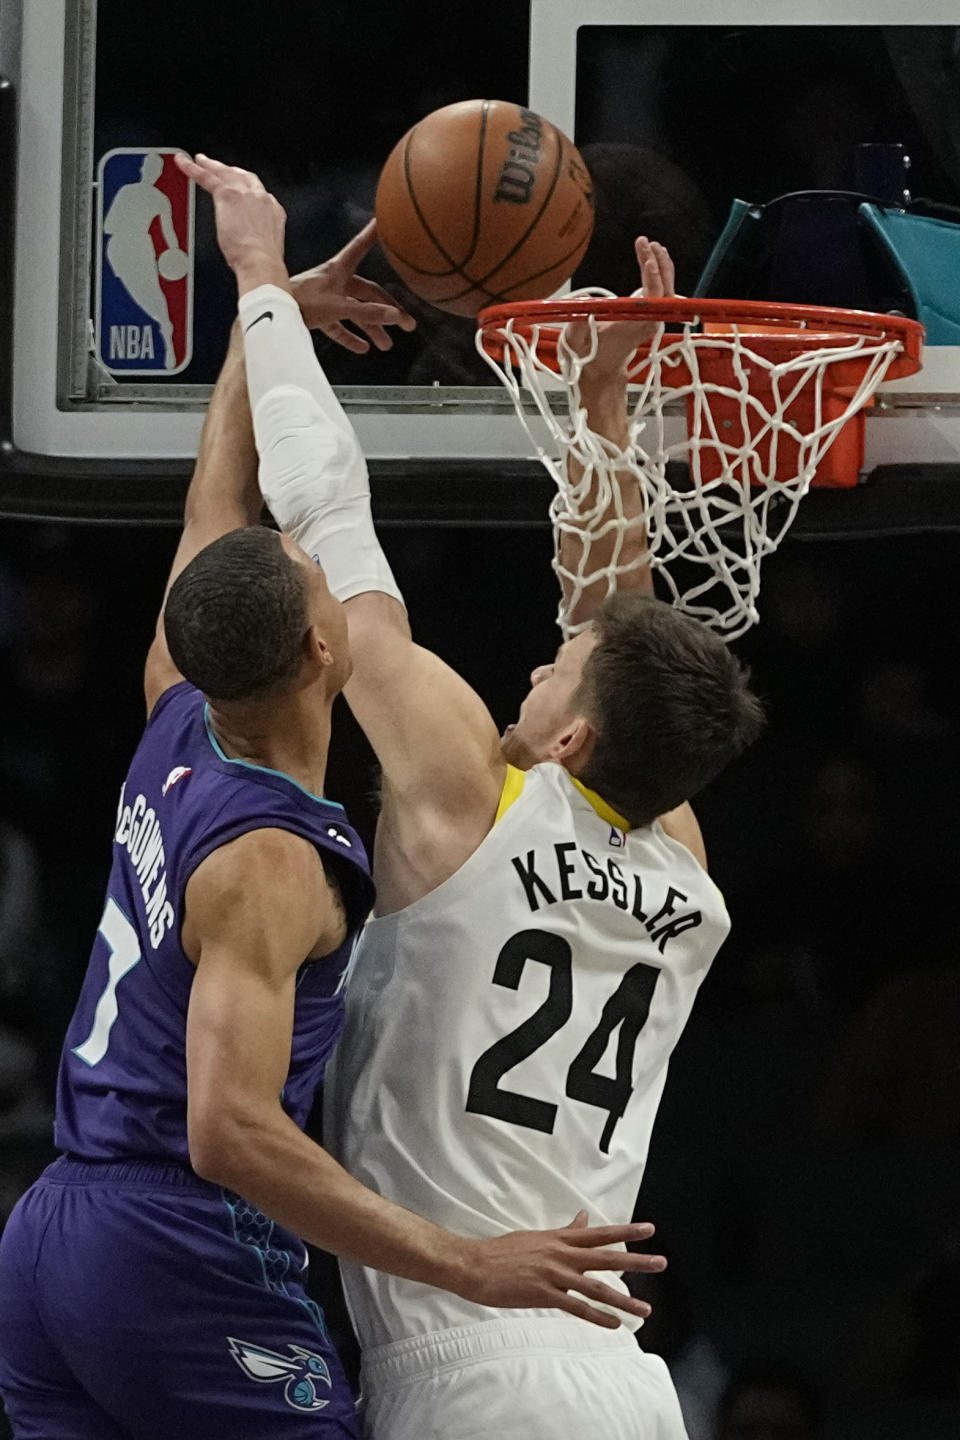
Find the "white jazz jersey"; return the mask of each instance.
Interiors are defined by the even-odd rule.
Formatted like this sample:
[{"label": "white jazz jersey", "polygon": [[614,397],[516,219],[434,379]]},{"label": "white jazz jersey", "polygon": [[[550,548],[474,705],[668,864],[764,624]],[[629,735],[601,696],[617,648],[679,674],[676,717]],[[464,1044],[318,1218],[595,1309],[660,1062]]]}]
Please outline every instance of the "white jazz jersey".
[{"label": "white jazz jersey", "polygon": [[[670,1057],[707,970],[730,928],[721,893],[687,848],[666,835],[659,823],[633,830],[555,764],[542,764],[523,775],[511,769],[504,794],[520,791],[470,859],[440,887],[403,910],[367,923],[357,949],[347,992],[347,1022],[326,1083],[326,1142],[352,1175],[375,1191],[456,1233],[478,1237],[566,1225],[584,1208],[592,1224],[626,1223],[631,1220]],[[343,1280],[360,1341],[364,1349],[497,1317],[497,1313],[441,1290],[346,1263]]]}]

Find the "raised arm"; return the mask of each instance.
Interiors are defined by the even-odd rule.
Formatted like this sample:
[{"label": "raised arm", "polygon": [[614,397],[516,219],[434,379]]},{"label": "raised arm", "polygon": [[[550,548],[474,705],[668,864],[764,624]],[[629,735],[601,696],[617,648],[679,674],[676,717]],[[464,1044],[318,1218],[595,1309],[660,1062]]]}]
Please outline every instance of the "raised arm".
[{"label": "raised arm", "polygon": [[321,957],[342,945],[345,923],[316,851],[304,840],[283,830],[254,831],[215,852],[199,866],[187,885],[184,945],[196,967],[187,1020],[188,1136],[192,1166],[203,1178],[236,1191],[294,1233],[335,1254],[378,1269],[453,1291],[475,1302],[494,1306],[556,1308],[613,1329],[617,1319],[587,1303],[594,1300],[643,1317],[650,1309],[584,1273],[590,1270],[659,1270],[662,1257],[629,1254],[605,1247],[650,1237],[652,1226],[585,1228],[583,1220],[561,1230],[510,1234],[483,1240],[458,1237],[365,1189],[287,1117],[280,1100],[290,1061],[297,977],[305,956]]},{"label": "raised arm", "polygon": [[[562,590],[561,611],[570,632],[586,627],[611,590],[604,570],[616,563],[615,589],[654,593],[650,565],[645,562],[647,539],[641,491],[635,473],[627,466],[613,470],[606,507],[599,508],[599,483],[596,471],[585,473],[583,466],[571,459],[569,479],[573,486],[583,485],[577,510],[567,515],[556,535],[557,570]],[[645,323],[610,322],[597,326],[596,352],[580,374],[580,395],[589,427],[607,443],[614,461],[629,450],[628,397],[628,370],[638,347],[650,341],[653,327]],[[665,247],[642,236],[634,243],[643,286],[635,293],[649,297],[668,297],[674,294],[674,265]],[[659,818],[665,831],[686,846],[706,868],[706,855],[702,834],[691,805],[685,804]],[[574,349],[584,352],[590,338],[585,324],[568,337]],[[591,584],[576,584],[570,577],[600,573]]]},{"label": "raised arm", "polygon": [[[229,191],[225,198],[226,213],[218,212],[218,232],[222,240],[225,226],[230,263],[237,276],[241,294],[267,283],[297,291],[301,284],[309,284],[308,303],[312,322],[343,348],[361,352],[369,348],[367,340],[345,327],[344,320],[358,325],[380,349],[390,345],[384,326],[389,323],[414,324],[410,318],[385,303],[391,298],[370,283],[353,275],[351,247],[333,259],[291,282],[281,258],[285,217],[281,208],[246,171],[229,172],[246,178],[244,188]],[[176,578],[200,550],[230,530],[259,524],[263,503],[257,481],[257,456],[249,404],[243,337],[238,320],[231,330],[228,352],[205,419],[198,456],[186,501],[183,532],[173,562],[163,599]],[[171,660],[164,637],[162,606],[155,638],[148,654],[145,672],[145,691],[148,716],[163,692],[182,678]],[[186,155],[177,156],[178,167],[210,189],[210,170],[199,167]],[[242,194],[247,196],[243,214],[235,216]],[[370,246],[373,232],[366,232],[357,240]]]},{"label": "raised arm", "polygon": [[[199,451],[186,500],[183,531],[173,561],[163,600],[175,579],[200,550],[230,530],[257,524],[263,505],[256,480],[256,456],[247,395],[242,340],[237,324],[233,326],[227,354],[205,418]],[[165,642],[162,605],[154,639],[145,662],[144,688],[148,716],[164,691],[182,679],[170,656]]]},{"label": "raised arm", "polygon": [[[602,505],[598,473],[570,457],[567,464],[570,487],[580,487],[577,505],[564,515],[556,533],[557,571],[563,592],[561,609],[568,633],[585,628],[609,593],[605,569],[616,563],[616,588],[653,593],[652,574],[645,560],[647,545],[641,490],[633,472],[626,466],[613,472],[610,494]],[[629,365],[639,346],[650,340],[653,327],[644,323],[608,322],[597,325],[596,350],[580,374],[580,397],[589,428],[606,442],[606,452],[614,461],[628,451],[630,443],[627,390]],[[674,292],[674,265],[665,247],[642,236],[634,243],[643,286],[635,293],[649,297],[671,296]],[[590,338],[586,323],[568,328],[568,341],[574,350],[585,353]],[[573,578],[597,573],[599,578],[589,584],[577,584]]]},{"label": "raised arm", "polygon": [[[402,598],[373,528],[367,468],[357,438],[318,362],[283,262],[282,236],[264,230],[252,265],[249,236],[257,204],[270,201],[256,177],[199,157],[197,162],[177,161],[214,198],[221,249],[237,275],[250,399],[260,460],[260,486],[280,527],[323,567],[331,592],[346,603],[354,671],[345,693],[382,766],[385,804],[374,859],[380,909],[412,897],[407,881],[427,890],[471,853],[493,822],[506,770],[492,717],[471,688],[438,658],[413,643]],[[325,267],[299,278],[296,299],[313,325],[324,296]],[[360,290],[356,302],[375,312],[381,335],[368,331],[375,344],[389,343],[382,326],[405,323],[403,313]],[[348,275],[375,239],[372,224],[333,261]],[[403,889],[392,889],[401,868]]]}]

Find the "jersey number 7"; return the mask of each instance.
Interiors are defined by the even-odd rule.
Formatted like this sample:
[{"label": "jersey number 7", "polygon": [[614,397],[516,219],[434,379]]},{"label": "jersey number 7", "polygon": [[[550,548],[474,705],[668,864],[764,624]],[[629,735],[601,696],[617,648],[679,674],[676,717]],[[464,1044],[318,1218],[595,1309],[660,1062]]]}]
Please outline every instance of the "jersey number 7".
[{"label": "jersey number 7", "polygon": [[105,941],[109,954],[107,982],[96,1004],[92,1027],[86,1041],[73,1048],[73,1053],[91,1067],[99,1064],[107,1052],[112,1028],[118,1016],[117,986],[122,978],[139,963],[142,957],[137,933],[131,922],[112,898],[108,898],[97,934]]},{"label": "jersey number 7", "polygon": [[[528,959],[546,965],[551,970],[548,997],[527,1020],[489,1047],[477,1060],[471,1075],[465,1110],[552,1134],[558,1109],[557,1105],[499,1087],[500,1080],[512,1068],[529,1057],[566,1024],[573,1010],[572,948],[561,936],[537,929],[527,929],[512,936],[500,950],[492,982],[516,990]],[[599,1021],[568,1069],[565,1090],[566,1096],[608,1112],[599,1142],[600,1151],[607,1153],[617,1123],[623,1115],[633,1090],[633,1061],[638,1036],[647,1020],[660,969],[639,962],[629,969],[603,1007]],[[612,1032],[619,1026],[615,1076],[598,1074],[595,1068],[606,1051]]]}]

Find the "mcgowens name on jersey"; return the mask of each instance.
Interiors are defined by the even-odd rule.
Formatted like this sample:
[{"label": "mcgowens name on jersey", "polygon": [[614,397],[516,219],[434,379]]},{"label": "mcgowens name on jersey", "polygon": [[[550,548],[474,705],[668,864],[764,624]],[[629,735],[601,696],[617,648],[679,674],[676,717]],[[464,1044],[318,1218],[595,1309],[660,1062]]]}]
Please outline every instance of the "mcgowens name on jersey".
[{"label": "mcgowens name on jersey", "polygon": [[604,863],[572,841],[554,844],[551,851],[528,851],[525,857],[512,856],[511,863],[521,883],[531,912],[565,901],[587,898],[610,902],[642,923],[662,954],[670,940],[702,923],[702,913],[696,909],[681,909],[688,896],[673,886],[668,886],[665,896],[647,896],[640,874],[626,871],[610,856]]},{"label": "mcgowens name on jersey", "polygon": [[151,946],[156,949],[174,920],[174,910],[167,896],[166,862],[160,825],[153,809],[147,805],[146,796],[138,794],[132,805],[125,805],[125,784],[121,789],[114,840],[126,849],[139,883],[146,912]]}]

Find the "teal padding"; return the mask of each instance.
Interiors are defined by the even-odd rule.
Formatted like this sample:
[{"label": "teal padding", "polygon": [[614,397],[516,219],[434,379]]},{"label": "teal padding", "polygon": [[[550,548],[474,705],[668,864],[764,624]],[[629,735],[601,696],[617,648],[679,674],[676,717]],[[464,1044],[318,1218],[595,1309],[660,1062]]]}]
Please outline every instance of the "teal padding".
[{"label": "teal padding", "polygon": [[711,286],[717,270],[729,251],[747,219],[757,208],[750,203],[739,199],[734,199],[724,228],[717,240],[693,291],[694,297],[704,297],[709,295]]},{"label": "teal padding", "polygon": [[960,346],[960,225],[865,203],[859,206],[859,213],[864,223],[873,233],[901,274],[912,295],[918,320],[925,326],[927,344],[934,346]]}]

